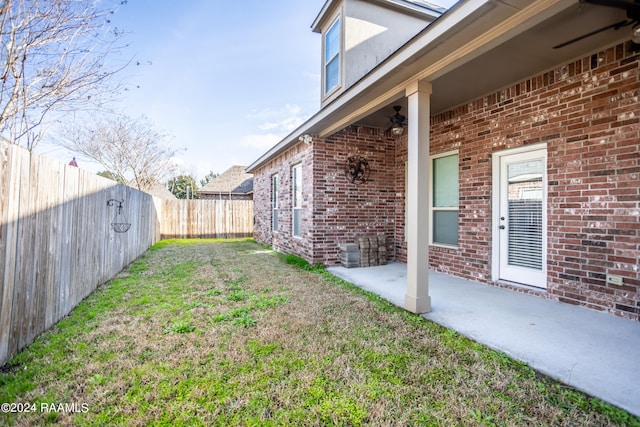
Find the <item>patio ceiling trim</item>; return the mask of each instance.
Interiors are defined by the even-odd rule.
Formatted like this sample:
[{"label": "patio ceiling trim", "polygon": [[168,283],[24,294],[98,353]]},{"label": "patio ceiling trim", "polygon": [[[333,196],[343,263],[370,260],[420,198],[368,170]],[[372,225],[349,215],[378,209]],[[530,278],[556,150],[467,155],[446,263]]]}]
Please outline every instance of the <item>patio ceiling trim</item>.
[{"label": "patio ceiling trim", "polygon": [[[319,136],[324,137],[330,135],[363,118],[380,107],[395,99],[402,93],[408,85],[415,81],[425,80],[429,81],[452,65],[457,65],[475,58],[498,44],[500,39],[516,30],[521,33],[533,26],[532,18],[537,17],[536,24],[542,16],[547,17],[546,11],[550,11],[554,6],[564,2],[560,0],[543,0],[534,3],[498,24],[489,31],[461,46],[461,47],[428,66],[420,72],[406,79],[372,100],[324,128],[318,132]],[[320,113],[326,116],[332,113],[331,106],[334,111],[346,104],[356,95],[364,91],[405,62],[416,55],[430,43],[442,34],[428,32],[425,37],[409,47],[383,66],[366,76],[364,80],[357,84],[362,86],[354,89],[351,97],[328,107]],[[483,4],[488,2],[483,0]],[[473,9],[478,9],[481,5]]]},{"label": "patio ceiling trim", "polygon": [[[448,19],[436,21],[415,38],[345,92],[344,96],[338,99],[319,112],[317,116],[319,122],[341,108],[352,102],[354,98],[363,93],[386,76],[390,75],[401,66],[417,56],[424,49],[428,49],[433,42],[447,33],[458,24],[482,7],[488,4],[490,0],[473,0],[464,3],[449,14],[443,16]],[[342,116],[339,120],[332,122],[330,126],[322,129],[317,132],[319,136],[324,137],[330,135],[356,121],[362,118],[380,106],[385,104],[403,94],[407,84],[417,79],[411,76],[379,96],[349,114]]]}]

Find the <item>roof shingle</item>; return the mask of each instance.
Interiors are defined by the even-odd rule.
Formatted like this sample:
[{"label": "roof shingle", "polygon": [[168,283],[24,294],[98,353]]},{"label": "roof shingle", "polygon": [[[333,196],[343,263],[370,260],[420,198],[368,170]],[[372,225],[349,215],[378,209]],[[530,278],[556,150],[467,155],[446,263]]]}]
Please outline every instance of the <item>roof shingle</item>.
[{"label": "roof shingle", "polygon": [[246,167],[235,165],[230,168],[198,190],[198,194],[215,194],[220,193],[247,194],[253,192],[253,175],[245,172]]}]

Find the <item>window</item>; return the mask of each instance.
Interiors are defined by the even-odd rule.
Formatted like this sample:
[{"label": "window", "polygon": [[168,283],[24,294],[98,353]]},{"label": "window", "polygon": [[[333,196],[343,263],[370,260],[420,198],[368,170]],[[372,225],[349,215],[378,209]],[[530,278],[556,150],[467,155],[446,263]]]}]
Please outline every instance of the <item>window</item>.
[{"label": "window", "polygon": [[272,214],[272,228],[273,232],[278,232],[278,189],[278,174],[272,176],[272,190],[271,194]]},{"label": "window", "polygon": [[340,18],[338,18],[331,26],[324,36],[324,95],[326,95],[339,86],[340,80],[340,62],[341,40]]},{"label": "window", "polygon": [[404,211],[404,242],[408,242],[407,235],[408,213],[408,195],[407,197],[408,189],[408,161],[405,161],[405,166],[404,187],[405,191],[404,194],[405,198]]},{"label": "window", "polygon": [[292,233],[294,237],[301,237],[302,207],[302,171],[301,164],[299,164],[292,167],[292,208],[293,226]]},{"label": "window", "polygon": [[458,228],[459,186],[458,175],[459,171],[458,162],[459,157],[457,152],[450,152],[431,157],[431,180],[432,184],[431,193],[430,215],[431,223],[431,244],[438,244],[456,246],[458,245]]}]

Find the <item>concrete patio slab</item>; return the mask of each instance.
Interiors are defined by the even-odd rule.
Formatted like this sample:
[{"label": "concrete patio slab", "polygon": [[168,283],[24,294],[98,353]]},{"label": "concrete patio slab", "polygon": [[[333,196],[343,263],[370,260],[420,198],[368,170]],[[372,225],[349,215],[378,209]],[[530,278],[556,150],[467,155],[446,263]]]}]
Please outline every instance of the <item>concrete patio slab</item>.
[{"label": "concrete patio slab", "polygon": [[[640,323],[616,317],[612,315],[466,280],[431,271],[429,287],[433,310],[424,317],[525,363],[533,368],[562,382],[640,416]],[[403,308],[406,289],[406,264],[392,263],[385,266],[346,269],[342,267],[329,267],[329,271],[337,277],[380,296]]]}]

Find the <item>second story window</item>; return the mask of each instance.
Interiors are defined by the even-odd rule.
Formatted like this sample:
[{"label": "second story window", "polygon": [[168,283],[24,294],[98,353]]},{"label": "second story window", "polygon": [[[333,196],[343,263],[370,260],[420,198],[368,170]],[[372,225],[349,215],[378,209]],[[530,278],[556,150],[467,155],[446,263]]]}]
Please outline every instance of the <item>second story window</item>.
[{"label": "second story window", "polygon": [[334,22],[324,36],[324,94],[325,96],[339,86],[340,82],[340,62],[341,40],[341,35],[340,18],[337,18]]}]

